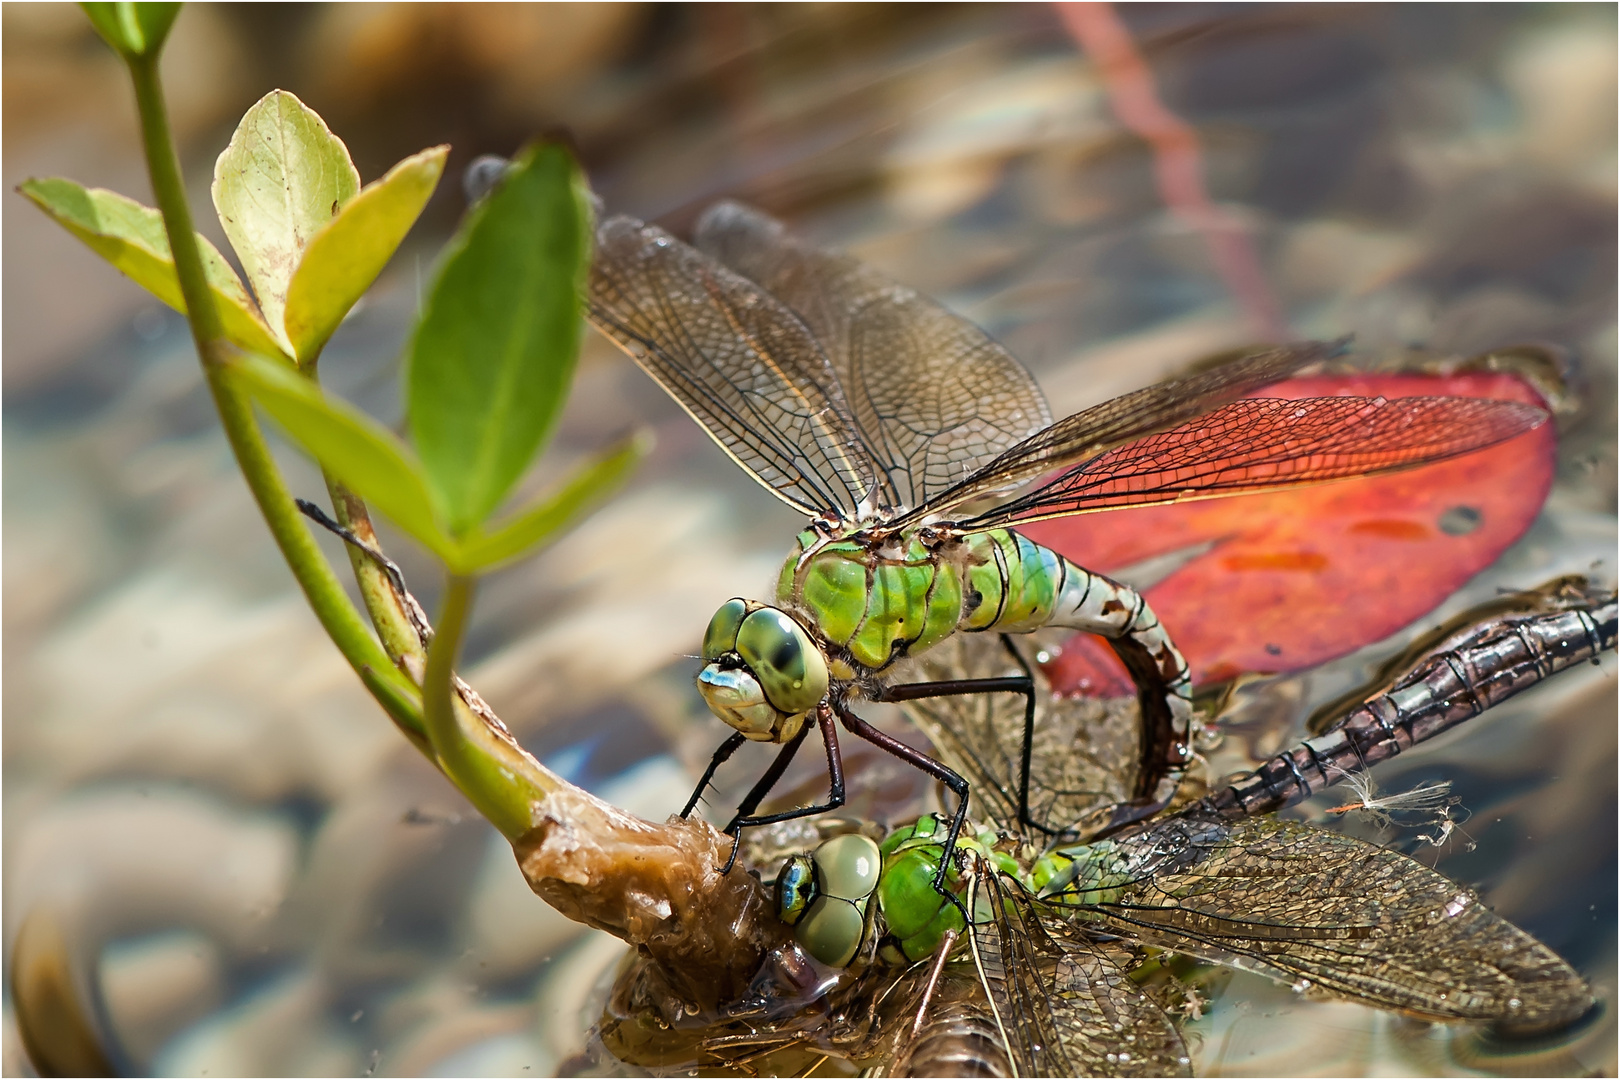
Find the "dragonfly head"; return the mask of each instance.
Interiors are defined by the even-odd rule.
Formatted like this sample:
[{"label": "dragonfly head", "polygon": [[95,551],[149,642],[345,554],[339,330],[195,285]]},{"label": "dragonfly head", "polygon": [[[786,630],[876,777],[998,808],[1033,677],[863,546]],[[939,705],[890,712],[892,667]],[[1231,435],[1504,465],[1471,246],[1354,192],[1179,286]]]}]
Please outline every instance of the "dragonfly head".
[{"label": "dragonfly head", "polygon": [[856,833],[829,839],[808,856],[796,855],[785,863],[777,879],[777,908],[780,918],[794,927],[796,941],[814,958],[833,967],[846,967],[854,958],[867,935],[872,915],[871,897],[878,887],[882,859],[878,846],[870,839]]},{"label": "dragonfly head", "polygon": [[808,716],[825,697],[830,681],[825,656],[806,631],[786,611],[736,597],[726,602],[714,615],[705,634],[702,654],[706,664],[698,676],[698,688],[714,714],[753,741],[785,743],[799,732]]}]

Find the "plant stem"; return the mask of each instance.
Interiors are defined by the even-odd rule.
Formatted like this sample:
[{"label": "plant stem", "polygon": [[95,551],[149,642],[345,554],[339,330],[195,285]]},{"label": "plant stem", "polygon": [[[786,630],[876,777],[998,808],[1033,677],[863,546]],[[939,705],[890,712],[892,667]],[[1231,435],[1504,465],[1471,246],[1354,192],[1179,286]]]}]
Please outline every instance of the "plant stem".
[{"label": "plant stem", "polygon": [[[387,573],[369,554],[347,543],[347,551],[366,610],[385,650],[397,665],[409,657],[417,666],[403,665],[408,670],[420,670],[419,665],[425,661],[425,649],[404,607],[404,598],[396,595]],[[377,545],[376,536],[365,502],[323,468],[336,521],[362,539]]]},{"label": "plant stem", "polygon": [[430,645],[423,683],[424,713],[427,731],[440,768],[473,803],[476,809],[510,840],[518,839],[533,827],[533,805],[557,785],[510,737],[494,730],[469,709],[454,687],[454,666],[465,628],[477,579],[448,572],[442,610]]},{"label": "plant stem", "polygon": [[137,103],[145,155],[156,202],[162,214],[179,283],[186,305],[186,314],[200,353],[211,343],[224,340],[222,323],[207,285],[200,250],[194,239],[194,230],[166,115],[156,55],[128,58]]},{"label": "plant stem", "polygon": [[[532,828],[532,806],[562,784],[521,748],[492,714],[481,715],[456,688],[453,670],[473,590],[472,579],[452,575],[447,593],[445,618],[426,657],[423,692],[395,663],[422,659],[421,647],[390,589],[368,558],[358,567],[362,590],[388,648],[372,635],[299,514],[255,418],[249,397],[230,380],[223,365],[231,349],[207,284],[167,120],[156,57],[128,57],[154,195],[164,220],[192,333],[208,384],[238,464],[277,544],[323,627],[373,696],[413,744],[436,759],[441,769],[508,838],[515,840]],[[370,525],[363,504],[339,485],[330,484],[337,515],[344,526]]]},{"label": "plant stem", "polygon": [[[364,606],[383,647],[396,666],[408,672],[420,672],[425,661],[426,651],[415,626],[405,609],[406,597],[397,595],[387,573],[372,556],[345,542],[345,548]],[[321,471],[330,497],[336,522],[363,540],[379,547],[366,503],[323,466]],[[299,359],[299,373],[319,384],[319,348],[312,354]]]},{"label": "plant stem", "polygon": [[139,112],[144,148],[154,195],[164,221],[196,348],[227,437],[249,487],[290,569],[332,641],[364,681],[382,681],[399,691],[388,699],[374,693],[393,719],[408,733],[421,737],[422,719],[404,707],[419,696],[411,682],[397,669],[367,627],[301,519],[254,417],[248,397],[226,378],[221,363],[229,347],[206,280],[166,115],[156,55],[127,58]]}]

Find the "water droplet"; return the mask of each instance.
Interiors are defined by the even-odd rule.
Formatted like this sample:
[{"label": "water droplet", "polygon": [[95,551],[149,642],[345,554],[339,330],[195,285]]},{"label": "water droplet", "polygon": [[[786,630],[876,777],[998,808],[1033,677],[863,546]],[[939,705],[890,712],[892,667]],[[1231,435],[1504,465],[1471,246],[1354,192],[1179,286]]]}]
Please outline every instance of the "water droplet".
[{"label": "water droplet", "polygon": [[1522,1007],[1522,1002],[1520,998],[1515,997],[1509,999],[1508,1002],[1509,1007],[1516,1009]]}]

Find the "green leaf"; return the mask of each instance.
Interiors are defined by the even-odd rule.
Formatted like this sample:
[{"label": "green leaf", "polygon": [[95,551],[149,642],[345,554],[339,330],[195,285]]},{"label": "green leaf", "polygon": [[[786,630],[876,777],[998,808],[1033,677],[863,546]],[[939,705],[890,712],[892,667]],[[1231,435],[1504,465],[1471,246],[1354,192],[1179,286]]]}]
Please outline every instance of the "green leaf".
[{"label": "green leaf", "polygon": [[[175,310],[186,312],[161,214],[124,196],[101,188],[88,189],[63,178],[28,179],[17,190],[124,274]],[[206,273],[228,339],[245,349],[286,358],[233,269],[204,236],[197,235]]]},{"label": "green leaf", "polygon": [[586,184],[570,152],[558,144],[538,144],[524,149],[498,187],[472,209],[449,249],[407,351],[409,428],[428,475],[446,507],[451,535],[464,535],[489,516],[520,476],[550,433],[573,373],[582,328],[581,300],[591,247],[591,212]]},{"label": "green leaf", "polygon": [[245,113],[230,142],[216,162],[212,195],[222,226],[244,268],[269,326],[287,352],[294,352],[285,332],[284,315],[290,283],[309,242],[360,189],[359,177],[342,142],[330,132],[323,120],[293,95],[279,89],[268,94]]},{"label": "green leaf", "polygon": [[309,239],[287,291],[284,321],[286,333],[301,365],[315,358],[349,310],[371,285],[405,237],[437,185],[449,147],[438,146],[404,159],[384,176],[344,203],[336,216]]},{"label": "green leaf", "polygon": [[463,574],[486,571],[496,565],[529,552],[538,545],[570,527],[612,494],[627,478],[631,470],[652,448],[653,442],[650,433],[640,433],[611,448],[576,471],[568,481],[541,501],[516,513],[488,533],[478,530],[462,541],[454,570]]},{"label": "green leaf", "polygon": [[324,467],[406,532],[448,562],[456,555],[454,545],[440,528],[431,490],[408,448],[383,426],[345,402],[325,396],[313,381],[273,361],[246,354],[231,358],[226,368],[303,449]]},{"label": "green leaf", "polygon": [[96,30],[115,51],[127,56],[154,55],[160,51],[180,10],[180,3],[85,2],[80,5]]}]

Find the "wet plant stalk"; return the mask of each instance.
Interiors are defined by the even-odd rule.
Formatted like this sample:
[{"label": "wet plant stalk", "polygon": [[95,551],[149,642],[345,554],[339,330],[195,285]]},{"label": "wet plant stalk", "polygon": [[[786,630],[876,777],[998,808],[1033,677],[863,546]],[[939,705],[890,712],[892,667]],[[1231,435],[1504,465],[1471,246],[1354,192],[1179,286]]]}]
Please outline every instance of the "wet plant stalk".
[{"label": "wet plant stalk", "polygon": [[[363,602],[385,650],[394,662],[404,666],[407,671],[419,670],[426,658],[425,647],[405,610],[404,598],[397,595],[386,572],[371,555],[351,544],[345,544],[347,552]],[[335,521],[363,540],[377,545],[375,532],[364,501],[323,468],[323,474],[332,503]],[[310,365],[305,368],[313,378],[314,366]]]},{"label": "wet plant stalk", "polygon": [[423,683],[425,726],[439,767],[474,804],[475,808],[510,840],[520,838],[533,827],[533,803],[545,790],[524,791],[546,777],[530,760],[503,763],[494,751],[492,734],[462,702],[454,681],[454,667],[475,590],[476,578],[448,573],[442,609],[428,653]]}]

